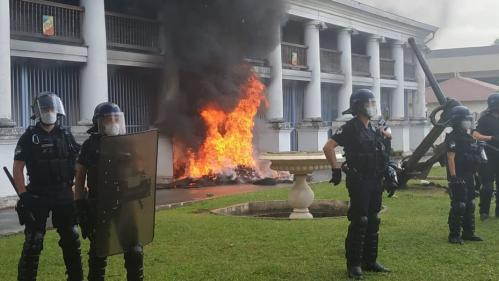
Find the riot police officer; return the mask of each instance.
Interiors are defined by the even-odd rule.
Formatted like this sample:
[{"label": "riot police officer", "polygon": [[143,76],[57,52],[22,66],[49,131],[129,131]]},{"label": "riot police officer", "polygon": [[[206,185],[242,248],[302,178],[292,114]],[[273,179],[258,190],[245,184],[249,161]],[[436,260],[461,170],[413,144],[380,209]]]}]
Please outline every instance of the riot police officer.
[{"label": "riot police officer", "polygon": [[[481,141],[486,141],[490,144],[486,148],[486,152],[489,162],[480,169],[480,175],[482,183],[482,188],[480,192],[480,216],[482,220],[487,219],[489,216],[491,201],[492,196],[494,192],[494,180],[496,183],[496,189],[499,182],[499,150],[496,148],[499,148],[499,93],[494,93],[488,97],[488,107],[486,111],[484,111],[478,122],[477,128],[473,133],[474,138]],[[496,191],[496,204],[495,213],[496,217],[499,217],[499,192]]]},{"label": "riot police officer", "polygon": [[[117,104],[106,102],[98,105],[95,109],[93,119],[93,127],[89,130],[90,136],[83,144],[80,154],[77,161],[76,174],[75,194],[77,205],[79,221],[83,236],[90,238],[89,263],[89,269],[88,280],[91,281],[105,280],[105,270],[107,263],[107,258],[97,256],[96,251],[97,247],[94,235],[96,231],[96,213],[91,211],[95,210],[95,202],[98,191],[98,171],[100,139],[104,136],[113,136],[125,134],[126,132],[123,113]],[[143,280],[143,250],[141,244],[136,244],[127,248],[124,253],[125,265],[127,272],[127,280],[132,281],[136,281]],[[88,194],[88,198],[85,198],[85,179],[87,180]]]},{"label": "riot police officer", "polygon": [[350,222],[345,243],[348,274],[349,278],[363,279],[363,271],[390,272],[387,268],[377,262],[378,243],[380,220],[378,214],[381,208],[382,196],[383,191],[381,181],[387,167],[391,140],[391,133],[387,127],[376,127],[370,122],[371,118],[377,115],[376,99],[369,89],[361,89],[351,95],[350,102],[350,108],[342,114],[352,114],[354,117],[336,131],[332,138],[326,144],[323,149],[326,156],[333,168],[332,182],[336,185],[341,181],[342,171],[338,165],[334,150],[338,146],[344,146],[346,164],[343,168],[346,173],[346,183],[350,198],[350,206],[348,212],[348,218]]},{"label": "riot police officer", "polygon": [[449,184],[449,192],[451,200],[451,206],[448,219],[449,231],[448,242],[455,244],[463,244],[463,240],[468,241],[482,241],[481,238],[475,235],[475,205],[474,201],[475,195],[475,180],[474,176],[477,172],[479,166],[487,161],[482,144],[473,139],[469,132],[472,126],[473,118],[469,109],[464,106],[457,106],[451,109],[450,116],[451,124],[453,129],[451,133],[447,134],[445,140],[447,151],[447,169]]},{"label": "riot police officer", "polygon": [[[75,162],[79,147],[71,133],[62,127],[58,122],[59,116],[65,116],[64,107],[59,97],[52,93],[45,92],[38,95],[35,99],[32,106],[36,125],[29,127],[19,140],[15,151],[13,173],[16,187],[20,193],[20,198],[16,209],[19,213],[20,220],[25,224],[25,241],[23,247],[18,269],[18,280],[36,280],[39,258],[43,245],[44,236],[46,231],[46,222],[50,212],[52,213],[52,222],[60,237],[59,245],[62,249],[64,262],[66,266],[67,280],[83,280],[79,235],[77,230],[73,202],[73,185]],[[26,186],[23,172],[25,165],[30,183]]]}]

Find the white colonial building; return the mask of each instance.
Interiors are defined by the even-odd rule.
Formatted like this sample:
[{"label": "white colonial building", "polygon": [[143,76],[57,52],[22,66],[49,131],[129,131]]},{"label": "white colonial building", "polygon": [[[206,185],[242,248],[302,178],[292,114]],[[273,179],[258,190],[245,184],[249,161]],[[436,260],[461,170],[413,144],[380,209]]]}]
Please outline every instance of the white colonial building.
[{"label": "white colonial building", "polygon": [[[264,115],[257,120],[256,143],[260,151],[320,150],[331,132],[331,128],[339,126],[345,119],[341,114],[348,106],[349,97],[354,90],[363,87],[371,88],[381,101],[379,111],[390,121],[395,132],[395,149],[408,152],[418,144],[425,132],[426,109],[425,104],[425,79],[406,43],[408,38],[413,37],[422,45],[427,37],[436,31],[434,27],[349,0],[303,0],[291,2],[288,22],[282,29],[274,31],[281,34],[282,42],[267,58],[251,59],[259,75],[267,81],[270,106]],[[161,69],[164,64],[165,41],[161,34],[162,26],[156,11],[144,10],[126,14],[108,9],[107,1],[81,0],[0,0],[0,165],[12,167],[14,147],[19,137],[30,123],[30,104],[33,96],[40,91],[54,91],[63,99],[68,115],[63,124],[70,127],[80,141],[86,137],[85,131],[91,120],[94,108],[99,102],[110,101],[118,103],[125,112],[129,131],[139,131],[148,128],[154,121],[157,109],[154,105],[162,87]],[[171,143],[163,137],[160,142],[160,149],[158,173],[162,180],[173,176]],[[0,178],[0,197],[14,194],[3,174]]]}]

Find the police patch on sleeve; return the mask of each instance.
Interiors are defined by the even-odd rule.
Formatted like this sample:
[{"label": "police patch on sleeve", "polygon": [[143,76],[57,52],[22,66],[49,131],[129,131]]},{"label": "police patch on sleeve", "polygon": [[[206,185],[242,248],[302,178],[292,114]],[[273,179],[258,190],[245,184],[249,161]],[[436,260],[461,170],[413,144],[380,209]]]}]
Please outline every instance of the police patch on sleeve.
[{"label": "police patch on sleeve", "polygon": [[455,141],[450,141],[448,144],[449,149],[455,149],[456,145]]},{"label": "police patch on sleeve", "polygon": [[337,129],[335,133],[335,135],[339,135],[343,133],[343,127],[341,127]]},{"label": "police patch on sleeve", "polygon": [[15,149],[15,156],[19,156],[22,152],[22,150],[21,146],[17,145]]}]

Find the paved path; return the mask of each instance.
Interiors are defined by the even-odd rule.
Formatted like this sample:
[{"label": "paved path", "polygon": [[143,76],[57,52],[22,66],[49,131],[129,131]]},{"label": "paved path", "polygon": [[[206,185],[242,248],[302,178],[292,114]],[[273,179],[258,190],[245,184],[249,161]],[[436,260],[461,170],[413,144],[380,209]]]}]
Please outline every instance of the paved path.
[{"label": "paved path", "polygon": [[[273,188],[274,187],[269,187],[250,185],[230,185],[226,186],[220,186],[197,188],[161,189],[157,191],[156,206],[166,206],[170,204],[182,203],[186,202],[197,201],[210,198],[226,196],[236,194],[251,192]],[[21,232],[24,229],[19,224],[16,212],[13,208],[0,210],[0,236]],[[51,220],[49,217],[48,226],[51,227]]]}]

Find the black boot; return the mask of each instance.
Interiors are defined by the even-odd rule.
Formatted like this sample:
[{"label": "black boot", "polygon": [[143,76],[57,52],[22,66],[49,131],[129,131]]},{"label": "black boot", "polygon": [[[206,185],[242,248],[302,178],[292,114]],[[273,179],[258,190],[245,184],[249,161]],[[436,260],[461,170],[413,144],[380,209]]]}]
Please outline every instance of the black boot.
[{"label": "black boot", "polygon": [[127,281],[143,281],[144,277],[143,270],[143,250],[141,245],[137,245],[129,249],[124,255],[125,263],[125,267],[127,271]]},{"label": "black boot", "polygon": [[83,270],[82,266],[80,244],[79,235],[77,230],[75,226],[65,229],[59,229],[57,230],[61,238],[59,244],[63,252],[63,257],[66,268],[67,278],[68,281],[83,281]]},{"label": "black boot", "polygon": [[107,258],[105,257],[99,257],[95,256],[95,251],[93,248],[92,241],[91,244],[89,254],[89,259],[88,264],[89,266],[88,281],[104,281],[105,279],[105,274],[107,263]]},{"label": "black boot", "polygon": [[36,281],[40,254],[43,248],[43,244],[44,232],[33,232],[25,231],[25,240],[22,251],[20,260],[18,266],[18,281]]},{"label": "black boot", "polygon": [[456,244],[463,244],[463,241],[461,237],[461,231],[463,216],[466,206],[465,202],[451,202],[451,209],[449,213],[448,223],[449,227],[449,235],[448,239],[449,243]]},{"label": "black boot", "polygon": [[366,271],[377,272],[390,272],[390,270],[377,262],[378,249],[379,233],[380,218],[376,215],[377,216],[370,217],[369,219],[366,237],[365,236],[363,259],[363,264],[362,269]]},{"label": "black boot", "polygon": [[464,215],[463,222],[463,228],[462,239],[466,241],[483,241],[483,239],[478,236],[475,235],[475,205],[473,201],[467,203],[465,217]]},{"label": "black boot", "polygon": [[363,274],[361,266],[363,249],[368,220],[367,217],[359,217],[361,218],[352,219],[348,229],[348,233],[345,242],[347,265],[347,269],[348,277],[354,279],[358,280],[363,279]]}]

